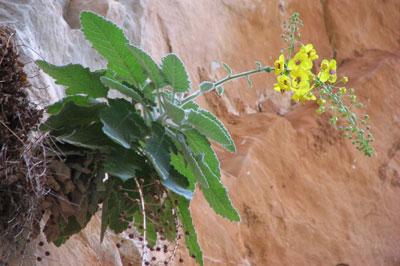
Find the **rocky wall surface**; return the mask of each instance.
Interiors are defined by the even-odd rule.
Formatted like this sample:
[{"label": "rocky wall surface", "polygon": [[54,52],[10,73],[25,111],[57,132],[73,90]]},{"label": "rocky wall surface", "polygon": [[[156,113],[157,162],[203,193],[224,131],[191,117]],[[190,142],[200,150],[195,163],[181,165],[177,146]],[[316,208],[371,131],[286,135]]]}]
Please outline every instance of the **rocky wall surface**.
[{"label": "rocky wall surface", "polygon": [[[370,116],[375,138],[376,157],[369,159],[358,153],[348,141],[340,139],[324,118],[315,115],[315,105],[292,105],[288,97],[272,92],[273,76],[261,75],[254,79],[254,88],[249,88],[244,80],[226,85],[223,98],[211,93],[198,101],[204,106],[217,113],[227,124],[235,139],[239,151],[235,155],[217,152],[222,161],[223,178],[235,205],[240,211],[242,222],[237,224],[227,222],[213,213],[201,195],[197,194],[191,207],[204,254],[204,265],[400,265],[400,228],[400,108],[398,102],[400,95],[400,2],[395,0],[310,0],[304,1],[296,0],[204,0],[196,1],[178,0],[156,1],[122,0],[18,0],[12,1],[0,0],[0,23],[15,26],[27,60],[43,58],[55,64],[80,63],[95,69],[102,67],[104,63],[91,49],[78,30],[79,11],[91,9],[109,18],[124,28],[130,39],[151,53],[156,60],[168,52],[177,53],[186,64],[195,86],[202,80],[221,78],[223,73],[214,62],[227,62],[236,72],[254,67],[256,59],[271,65],[284,44],[281,39],[282,23],[294,10],[301,13],[305,26],[302,31],[303,42],[313,42],[321,57],[337,57],[340,73],[347,75]],[[101,246],[98,241],[99,221],[96,217],[84,232],[75,236],[60,249],[46,245],[53,256],[38,263],[34,259],[43,252],[43,248],[36,249],[37,243],[32,246],[32,256],[23,260],[27,265],[129,265],[128,255],[137,254],[134,248],[117,250],[112,233]],[[36,88],[32,92],[32,98],[43,105],[61,98],[63,91],[48,78],[40,74],[31,80]],[[192,261],[183,249],[184,264],[189,266]],[[28,71],[38,73],[33,64],[28,64]],[[130,256],[131,263],[137,264],[137,256]]]}]

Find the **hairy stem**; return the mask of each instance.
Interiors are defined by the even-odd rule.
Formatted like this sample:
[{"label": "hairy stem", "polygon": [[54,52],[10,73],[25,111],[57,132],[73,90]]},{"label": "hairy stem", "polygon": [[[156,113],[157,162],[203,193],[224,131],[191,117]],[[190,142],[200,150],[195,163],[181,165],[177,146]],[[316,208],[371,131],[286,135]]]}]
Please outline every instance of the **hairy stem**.
[{"label": "hairy stem", "polygon": [[182,105],[194,100],[198,97],[202,95],[206,92],[209,92],[216,89],[219,86],[227,82],[244,77],[248,77],[255,74],[263,72],[267,72],[267,73],[271,72],[275,68],[267,66],[263,66],[265,67],[257,67],[259,68],[253,70],[247,71],[232,75],[229,75],[222,79],[213,83],[213,89],[206,91],[198,90],[193,93],[185,98],[182,102]]}]

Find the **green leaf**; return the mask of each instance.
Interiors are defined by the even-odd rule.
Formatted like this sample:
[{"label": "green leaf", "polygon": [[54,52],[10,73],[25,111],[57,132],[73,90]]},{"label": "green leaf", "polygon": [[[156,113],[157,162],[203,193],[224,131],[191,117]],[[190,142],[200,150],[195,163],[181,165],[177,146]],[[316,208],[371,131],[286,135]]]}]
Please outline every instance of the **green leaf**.
[{"label": "green leaf", "polygon": [[153,135],[146,141],[145,151],[147,156],[152,163],[160,177],[165,180],[169,178],[170,174],[169,175],[170,166],[169,168],[170,162],[170,149],[171,143],[167,135],[161,125],[153,123],[152,130]]},{"label": "green leaf", "polygon": [[201,190],[203,194],[210,206],[215,212],[223,217],[228,219],[232,221],[240,221],[240,217],[238,213],[232,204],[226,190],[224,186],[219,179],[213,177],[207,179],[209,186],[210,187],[206,188],[201,186]]},{"label": "green leaf", "polygon": [[54,245],[58,247],[59,247],[63,244],[74,234],[78,233],[83,229],[79,223],[77,221],[75,216],[69,216],[66,222],[60,221],[59,228],[60,231],[57,239],[53,241]]},{"label": "green leaf", "polygon": [[201,88],[199,89],[203,92],[206,92],[211,91],[214,87],[214,83],[207,81],[202,82],[199,86]]},{"label": "green leaf", "polygon": [[186,163],[184,157],[181,153],[175,154],[176,153],[171,153],[171,164],[174,168],[177,171],[182,175],[186,177],[189,183],[189,187],[188,188],[190,191],[194,191],[196,183],[196,179],[193,173],[189,167]]},{"label": "green leaf", "polygon": [[196,111],[200,109],[199,105],[194,102],[188,102],[182,106],[183,109],[188,110],[194,110]]},{"label": "green leaf", "polygon": [[112,150],[112,152],[106,155],[104,165],[103,163],[104,171],[125,181],[135,176],[137,170],[141,169],[140,164],[141,159],[137,153],[131,150],[120,148]]},{"label": "green leaf", "polygon": [[168,101],[165,101],[164,104],[166,111],[166,112],[168,115],[168,117],[172,119],[172,121],[178,125],[182,124],[181,123],[185,118],[185,111],[181,108],[180,107],[175,105]]},{"label": "green leaf", "polygon": [[87,40],[89,40],[93,46],[108,62],[108,67],[122,79],[133,85],[138,86],[144,82],[146,78],[138,62],[128,48],[127,45],[129,43],[122,30],[116,26],[116,25],[102,17],[92,12],[83,11],[80,16],[82,30]]},{"label": "green leaf", "polygon": [[112,176],[106,181],[106,188],[103,202],[102,211],[101,240],[103,239],[105,231],[108,227],[116,233],[120,233],[128,228],[129,222],[134,220],[136,213],[141,213],[140,208],[136,200],[139,199],[139,193],[133,190],[136,186],[133,179],[129,179],[128,181],[124,182],[120,179]]},{"label": "green leaf", "polygon": [[187,164],[193,173],[193,174],[198,182],[204,187],[208,187],[209,185],[207,181],[207,179],[205,175],[201,169],[201,167],[195,157],[195,156],[189,146],[187,145],[185,137],[181,134],[177,134],[177,141],[180,145],[182,149],[183,150],[181,150]]},{"label": "green leaf", "polygon": [[195,130],[185,131],[185,135],[190,148],[196,156],[195,157],[199,165],[207,180],[208,187],[200,186],[202,192],[209,204],[214,210],[218,214],[232,221],[239,221],[240,219],[239,215],[232,205],[226,190],[220,180],[220,174],[219,161],[206,138]]},{"label": "green leaf", "polygon": [[181,176],[171,167],[170,162],[170,154],[175,147],[172,141],[168,136],[162,126],[156,123],[153,123],[152,131],[153,135],[147,140],[145,148],[145,152],[150,161],[153,165],[159,175],[164,186],[178,194],[183,196],[191,200],[192,192],[186,188],[189,184],[185,178]]},{"label": "green leaf", "polygon": [[224,87],[222,86],[217,86],[216,89],[217,94],[220,96],[222,96],[224,92]]},{"label": "green leaf", "polygon": [[186,92],[190,90],[190,80],[184,65],[178,56],[174,54],[169,54],[162,59],[162,71],[169,85],[177,92]]},{"label": "green leaf", "polygon": [[132,142],[143,137],[146,130],[146,127],[142,118],[137,112],[133,105],[123,99],[109,99],[109,106],[103,110],[100,114],[100,118],[103,125],[103,132],[111,139],[123,147],[127,149],[131,148]]},{"label": "green leaf", "polygon": [[178,199],[178,212],[185,231],[185,243],[189,251],[190,255],[194,255],[195,257],[196,262],[200,264],[201,265],[203,265],[203,255],[197,239],[197,234],[195,229],[193,223],[189,207],[190,201],[187,200],[181,197],[177,197]]},{"label": "green leaf", "polygon": [[230,66],[225,63],[222,63],[225,70],[228,74],[228,75],[232,75],[233,73],[233,71]]},{"label": "green leaf", "polygon": [[139,64],[144,72],[148,75],[151,81],[155,84],[156,88],[161,88],[166,85],[160,69],[151,56],[141,49],[135,46],[131,45],[127,45],[127,46],[130,51],[134,56],[136,60]]},{"label": "green leaf", "polygon": [[55,115],[59,113],[65,106],[68,102],[73,102],[75,105],[83,107],[88,107],[101,103],[94,99],[86,96],[78,95],[75,95],[71,96],[67,96],[55,103],[46,107],[46,110],[48,114]]},{"label": "green leaf", "polygon": [[55,115],[50,116],[45,123],[40,126],[41,130],[46,131],[52,131],[52,134],[56,136],[63,135],[71,132],[76,129],[87,126],[95,122],[99,121],[99,112],[106,106],[103,104],[98,104],[90,106],[84,106],[76,105],[75,102],[69,101],[63,105],[64,107]]},{"label": "green leaf", "polygon": [[[146,240],[150,246],[154,246],[156,245],[157,237],[157,233],[151,220],[147,217],[146,222]],[[141,212],[137,212],[134,217],[134,219],[135,225],[140,225],[141,227],[136,226],[136,230],[143,236],[144,232],[144,230],[142,226],[143,224],[143,217]]]},{"label": "green leaf", "polygon": [[219,143],[229,151],[234,152],[235,150],[235,146],[233,141],[228,132],[219,120],[214,117],[207,112],[201,111],[195,111],[193,110],[189,113],[188,120],[194,128],[207,137]]},{"label": "green leaf", "polygon": [[101,123],[95,123],[78,129],[69,134],[59,136],[57,139],[61,141],[72,145],[95,150],[107,151],[111,149],[113,145],[113,143],[108,137],[104,135],[102,131],[102,127]]},{"label": "green leaf", "polygon": [[100,78],[104,73],[104,71],[91,72],[89,68],[85,68],[78,64],[71,64],[63,66],[58,66],[50,64],[44,61],[39,60],[35,62],[42,70],[56,80],[56,84],[61,85],[67,87],[66,92],[67,95],[85,94],[90,97],[96,98],[105,97],[107,96],[108,89],[100,82]]},{"label": "green leaf", "polygon": [[202,155],[203,159],[199,164],[203,172],[209,179],[213,177],[220,179],[220,164],[218,159],[208,140],[201,134],[195,130],[188,130],[184,132],[187,142],[192,152],[197,155]]},{"label": "green leaf", "polygon": [[136,102],[141,103],[143,103],[143,100],[139,93],[134,90],[134,89],[127,86],[113,79],[106,77],[104,77],[104,76],[100,78],[101,82],[106,86],[112,89],[114,89],[125,95],[129,97]]}]

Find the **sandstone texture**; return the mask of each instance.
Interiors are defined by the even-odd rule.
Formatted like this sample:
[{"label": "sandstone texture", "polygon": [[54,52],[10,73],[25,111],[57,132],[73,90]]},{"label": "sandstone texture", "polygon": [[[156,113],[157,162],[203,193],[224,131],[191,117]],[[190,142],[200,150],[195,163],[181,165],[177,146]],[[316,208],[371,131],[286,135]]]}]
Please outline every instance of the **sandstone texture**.
[{"label": "sandstone texture", "polygon": [[[347,75],[370,116],[375,140],[376,155],[368,159],[355,150],[351,143],[338,137],[338,133],[326,122],[328,118],[315,115],[316,104],[292,105],[288,97],[272,92],[273,76],[261,75],[254,78],[254,88],[248,88],[246,81],[235,81],[225,86],[226,93],[221,97],[211,94],[198,100],[201,104],[214,112],[225,122],[232,133],[238,148],[237,154],[228,154],[217,148],[222,163],[223,181],[242,217],[241,223],[231,223],[214,214],[199,192],[191,206],[203,251],[205,265],[371,265],[400,266],[400,109],[398,101],[400,97],[400,2],[396,0],[306,0],[203,0],[199,1],[173,0],[159,1],[117,0],[0,0],[0,23],[15,27],[27,62],[41,57],[55,64],[80,63],[96,69],[104,64],[79,33],[79,11],[93,10],[109,18],[124,28],[130,39],[151,53],[156,60],[168,52],[177,53],[187,65],[194,87],[203,80],[222,78],[223,73],[216,62],[227,62],[236,72],[252,68],[256,59],[271,65],[285,43],[280,39],[283,21],[294,11],[300,12],[305,25],[302,31],[303,43],[313,42],[321,57],[337,57],[340,74]],[[37,248],[37,241],[30,249],[30,256],[21,261],[26,265],[138,265],[136,248],[120,249],[115,248],[116,235],[108,234],[102,246],[98,241],[99,221],[96,216],[83,232],[75,236],[59,249],[46,243],[52,255],[39,263],[34,259],[43,254],[44,248]],[[49,78],[41,74],[34,65],[28,63],[27,68],[33,75],[32,99],[43,106],[62,97],[63,91]],[[184,265],[195,265],[182,248],[178,253],[183,256]]]}]

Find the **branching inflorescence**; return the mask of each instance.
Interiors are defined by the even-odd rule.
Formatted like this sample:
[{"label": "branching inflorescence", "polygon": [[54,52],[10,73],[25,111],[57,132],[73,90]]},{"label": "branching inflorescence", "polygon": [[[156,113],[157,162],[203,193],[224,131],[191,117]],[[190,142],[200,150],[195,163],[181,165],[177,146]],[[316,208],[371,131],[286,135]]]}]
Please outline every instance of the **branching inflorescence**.
[{"label": "branching inflorescence", "polygon": [[[160,66],[142,49],[130,44],[122,31],[112,23],[91,12],[82,12],[81,17],[82,31],[89,42],[108,62],[107,69],[92,71],[79,65],[56,66],[43,61],[36,62],[40,68],[55,79],[57,83],[66,87],[66,97],[46,109],[50,117],[40,128],[55,138],[62,149],[80,150],[84,153],[96,154],[96,167],[99,177],[105,176],[98,202],[102,204],[102,238],[107,227],[120,233],[133,223],[142,235],[143,249],[159,244],[160,240],[176,241],[179,237],[179,230],[184,232],[186,245],[190,254],[199,264],[203,263],[202,251],[198,243],[189,208],[189,204],[197,185],[215,213],[232,221],[239,221],[240,217],[230,200],[227,192],[221,181],[219,161],[209,141],[216,142],[230,152],[235,152],[235,145],[228,131],[217,117],[193,102],[198,97],[213,90],[222,95],[224,83],[240,78],[246,78],[251,85],[250,75],[261,73],[275,72],[277,79],[274,89],[280,92],[291,92],[293,100],[298,102],[317,101],[320,105],[318,112],[322,113],[329,108],[333,113],[331,122],[347,132],[347,137],[356,138],[355,145],[367,155],[372,155],[371,140],[367,132],[360,128],[356,114],[349,109],[356,101],[353,91],[337,87],[336,60],[322,60],[320,73],[313,74],[313,62],[319,57],[311,44],[301,45],[299,51],[292,56],[298,42],[301,21],[298,14],[293,15],[286,26],[285,38],[289,43],[287,59],[282,52],[272,68],[258,63],[255,69],[236,74],[224,63],[227,76],[216,82],[208,81],[201,83],[198,90],[191,93],[191,83],[182,61],[174,54],[169,54],[162,58]],[[80,231],[74,227],[77,217],[70,216],[62,228],[71,228],[69,232]],[[121,97],[109,97],[109,90],[120,92]],[[55,242],[60,245],[69,237],[65,231],[62,238]],[[353,103],[350,107],[346,105],[346,96]],[[346,83],[347,78],[342,78],[339,83]],[[148,265],[149,261],[143,258],[143,264]],[[68,160],[68,151],[64,155]]]}]

